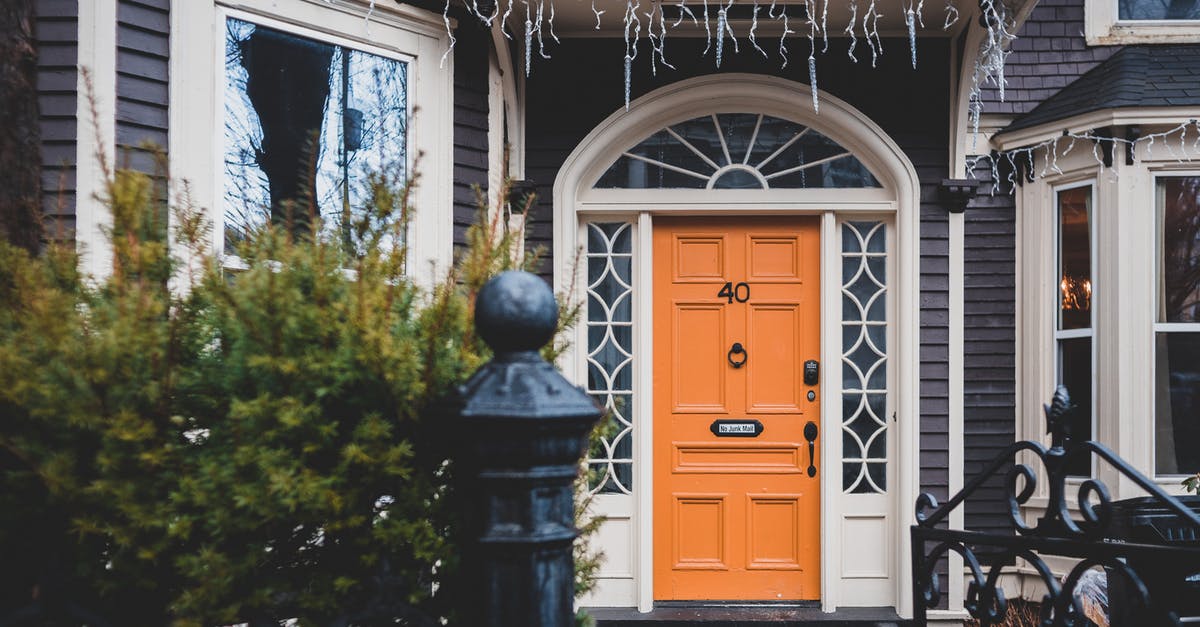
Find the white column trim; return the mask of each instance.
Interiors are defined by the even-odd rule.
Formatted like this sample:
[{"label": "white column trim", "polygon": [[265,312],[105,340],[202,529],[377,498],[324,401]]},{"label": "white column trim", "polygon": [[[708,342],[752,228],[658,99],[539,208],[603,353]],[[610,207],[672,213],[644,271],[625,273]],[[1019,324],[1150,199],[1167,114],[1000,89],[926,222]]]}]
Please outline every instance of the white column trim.
[{"label": "white column trim", "polygon": [[[653,610],[653,408],[653,325],[644,322],[636,327],[637,346],[635,354],[639,356],[635,364],[636,380],[640,388],[637,397],[637,425],[634,446],[636,540],[636,564],[637,608],[641,613]],[[635,320],[645,321],[653,318],[653,235],[651,214],[643,212],[638,215],[635,233],[637,247],[634,258],[636,279],[640,287],[635,292]]]},{"label": "white column trim", "polygon": [[111,272],[111,246],[104,232],[112,223],[110,210],[103,199],[106,182],[115,166],[116,74],[117,44],[117,0],[92,0],[78,2],[78,62],[77,97],[75,241],[77,249],[81,252],[80,269],[100,281]]},{"label": "white column trim", "polygon": [[841,578],[828,575],[842,572],[842,545],[841,512],[836,503],[841,494],[842,425],[841,412],[842,403],[841,356],[841,262],[837,228],[837,216],[832,210],[821,214],[821,271],[820,305],[821,317],[821,359],[823,373],[820,380],[821,400],[821,427],[819,437],[821,448],[820,504],[821,547],[821,609],[827,613],[835,612],[841,601]]},{"label": "white column trim", "polygon": [[[948,424],[948,496],[952,496],[963,488],[965,471],[964,374],[965,325],[964,320],[965,272],[965,213],[949,213],[948,236],[949,257],[948,264]],[[948,565],[948,609],[952,610],[962,610],[965,594],[963,575],[963,557],[956,552],[950,551]],[[949,523],[951,529],[964,529],[965,519],[964,508],[959,507],[950,512]]]}]

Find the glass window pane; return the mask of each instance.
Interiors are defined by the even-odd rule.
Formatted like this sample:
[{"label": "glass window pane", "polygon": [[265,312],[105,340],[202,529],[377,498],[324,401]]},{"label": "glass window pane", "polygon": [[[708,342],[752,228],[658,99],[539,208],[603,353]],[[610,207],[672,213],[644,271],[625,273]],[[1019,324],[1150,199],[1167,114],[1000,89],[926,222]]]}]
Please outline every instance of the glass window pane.
[{"label": "glass window pane", "polygon": [[1160,238],[1158,289],[1158,322],[1200,322],[1200,176],[1160,178],[1157,184],[1157,203]]},{"label": "glass window pane", "polygon": [[1191,474],[1200,472],[1200,333],[1158,333],[1156,339],[1156,405],[1155,438],[1156,472],[1161,475],[1170,474]]},{"label": "glass window pane", "polygon": [[1119,19],[1124,20],[1200,20],[1200,0],[1119,0]]},{"label": "glass window pane", "polygon": [[749,171],[741,169],[732,169],[719,176],[713,184],[714,189],[761,189],[764,187],[759,178]]},{"label": "glass window pane", "polygon": [[1092,315],[1091,302],[1092,287],[1090,241],[1091,187],[1081,187],[1058,192],[1058,240],[1059,330],[1090,328]]},{"label": "glass window pane", "polygon": [[306,230],[311,217],[318,217],[329,232],[342,233],[351,220],[362,217],[369,192],[368,174],[383,174],[400,183],[406,177],[407,67],[404,62],[318,41],[231,18],[226,24],[224,155],[224,207],[226,243],[235,244],[250,230],[272,222]]},{"label": "glass window pane", "polygon": [[885,322],[886,267],[884,256],[872,256],[863,250],[862,241],[872,241],[877,233],[882,234],[885,230],[881,222],[854,221],[843,223],[842,286],[843,303],[842,326],[842,392],[843,490],[852,493],[883,493],[886,489],[887,439],[886,393],[887,381],[887,358],[886,325],[868,322]]},{"label": "glass window pane", "polygon": [[[1060,340],[1058,357],[1059,369],[1059,383],[1068,389],[1072,401],[1077,407],[1068,417],[1068,426],[1071,437],[1077,441],[1092,439],[1092,339],[1089,337]],[[1082,476],[1091,476],[1090,460],[1086,455],[1074,458],[1068,468],[1068,474]]]},{"label": "glass window pane", "polygon": [[[793,122],[760,114],[742,113],[723,113],[693,118],[654,133],[619,157],[596,182],[596,188],[624,188],[628,189],[669,188],[762,189],[764,177],[768,188],[876,188],[881,186],[862,162],[830,138]],[[729,165],[747,166],[744,170],[724,170]]]},{"label": "glass window pane", "polygon": [[590,489],[594,492],[632,494],[633,369],[634,365],[632,313],[633,285],[630,224],[624,222],[588,223],[587,267],[588,271],[588,296],[586,310],[588,378],[587,391],[606,408],[608,416],[599,438],[589,453]]}]

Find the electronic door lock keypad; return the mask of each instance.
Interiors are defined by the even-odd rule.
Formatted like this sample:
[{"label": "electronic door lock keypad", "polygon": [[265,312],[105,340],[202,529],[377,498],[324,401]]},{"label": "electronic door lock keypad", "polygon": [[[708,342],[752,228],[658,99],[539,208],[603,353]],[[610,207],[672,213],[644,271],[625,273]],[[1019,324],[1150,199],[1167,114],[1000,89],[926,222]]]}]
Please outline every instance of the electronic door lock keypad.
[{"label": "electronic door lock keypad", "polygon": [[803,380],[805,385],[814,386],[818,384],[819,380],[819,362],[816,360],[808,360],[804,363],[803,372]]}]

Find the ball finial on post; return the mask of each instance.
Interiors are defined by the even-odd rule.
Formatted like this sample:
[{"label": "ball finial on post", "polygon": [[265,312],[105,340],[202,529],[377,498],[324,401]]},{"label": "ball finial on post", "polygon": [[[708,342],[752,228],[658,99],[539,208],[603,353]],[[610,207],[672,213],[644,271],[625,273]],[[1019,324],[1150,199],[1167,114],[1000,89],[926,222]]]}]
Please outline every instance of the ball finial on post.
[{"label": "ball finial on post", "polygon": [[475,319],[476,328],[483,340],[498,354],[504,353],[536,351],[552,340],[558,324],[558,308],[551,288],[539,277],[531,273],[519,271],[506,271],[487,282],[479,292],[476,304]]}]

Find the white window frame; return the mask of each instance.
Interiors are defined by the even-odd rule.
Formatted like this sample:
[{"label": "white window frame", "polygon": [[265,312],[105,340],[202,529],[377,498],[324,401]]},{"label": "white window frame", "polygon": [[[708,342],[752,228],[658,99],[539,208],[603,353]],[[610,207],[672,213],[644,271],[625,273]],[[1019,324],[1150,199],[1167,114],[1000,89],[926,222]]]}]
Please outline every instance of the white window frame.
[{"label": "white window frame", "polygon": [[1162,256],[1161,237],[1161,222],[1157,200],[1159,179],[1167,178],[1200,177],[1200,170],[1182,170],[1170,171],[1160,170],[1151,172],[1151,202],[1155,215],[1153,254],[1154,258],[1153,297],[1151,304],[1152,310],[1153,330],[1150,338],[1151,346],[1151,376],[1148,383],[1152,392],[1151,418],[1149,422],[1150,456],[1149,475],[1154,477],[1156,481],[1177,484],[1189,475],[1185,473],[1158,474],[1157,469],[1157,382],[1158,378],[1157,337],[1159,333],[1183,332],[1200,333],[1200,322],[1190,323],[1160,322],[1158,318],[1158,301],[1160,294],[1160,272]]},{"label": "white window frame", "polygon": [[[192,0],[175,4],[171,13],[170,104],[169,157],[173,178],[187,182],[190,201],[204,212],[213,225],[210,251],[223,257],[224,113],[226,19],[232,17],[304,37],[407,62],[408,117],[407,172],[421,177],[411,196],[414,211],[408,239],[410,273],[419,284],[432,285],[451,263],[453,222],[453,54],[446,54],[450,44],[442,16],[403,5],[372,4],[367,0]],[[227,259],[236,267],[236,258]]]},{"label": "white window frame", "polygon": [[[1051,333],[1054,351],[1051,389],[1062,383],[1062,369],[1061,344],[1062,340],[1090,338],[1091,399],[1090,416],[1090,439],[1098,439],[1097,402],[1097,351],[1096,321],[1098,283],[1096,275],[1097,229],[1096,219],[1097,197],[1097,180],[1085,179],[1051,187],[1053,214],[1052,257],[1050,265],[1054,273],[1050,301],[1053,311]],[[1092,286],[1092,294],[1088,329],[1060,330],[1061,257],[1061,210],[1059,199],[1062,192],[1086,187],[1090,189],[1088,212],[1089,264]],[[1095,470],[1095,460],[1091,460],[1093,475]]]},{"label": "white window frame", "polygon": [[1194,43],[1200,41],[1200,20],[1119,20],[1118,0],[1087,0],[1085,8],[1085,32],[1086,40],[1089,45]]}]

